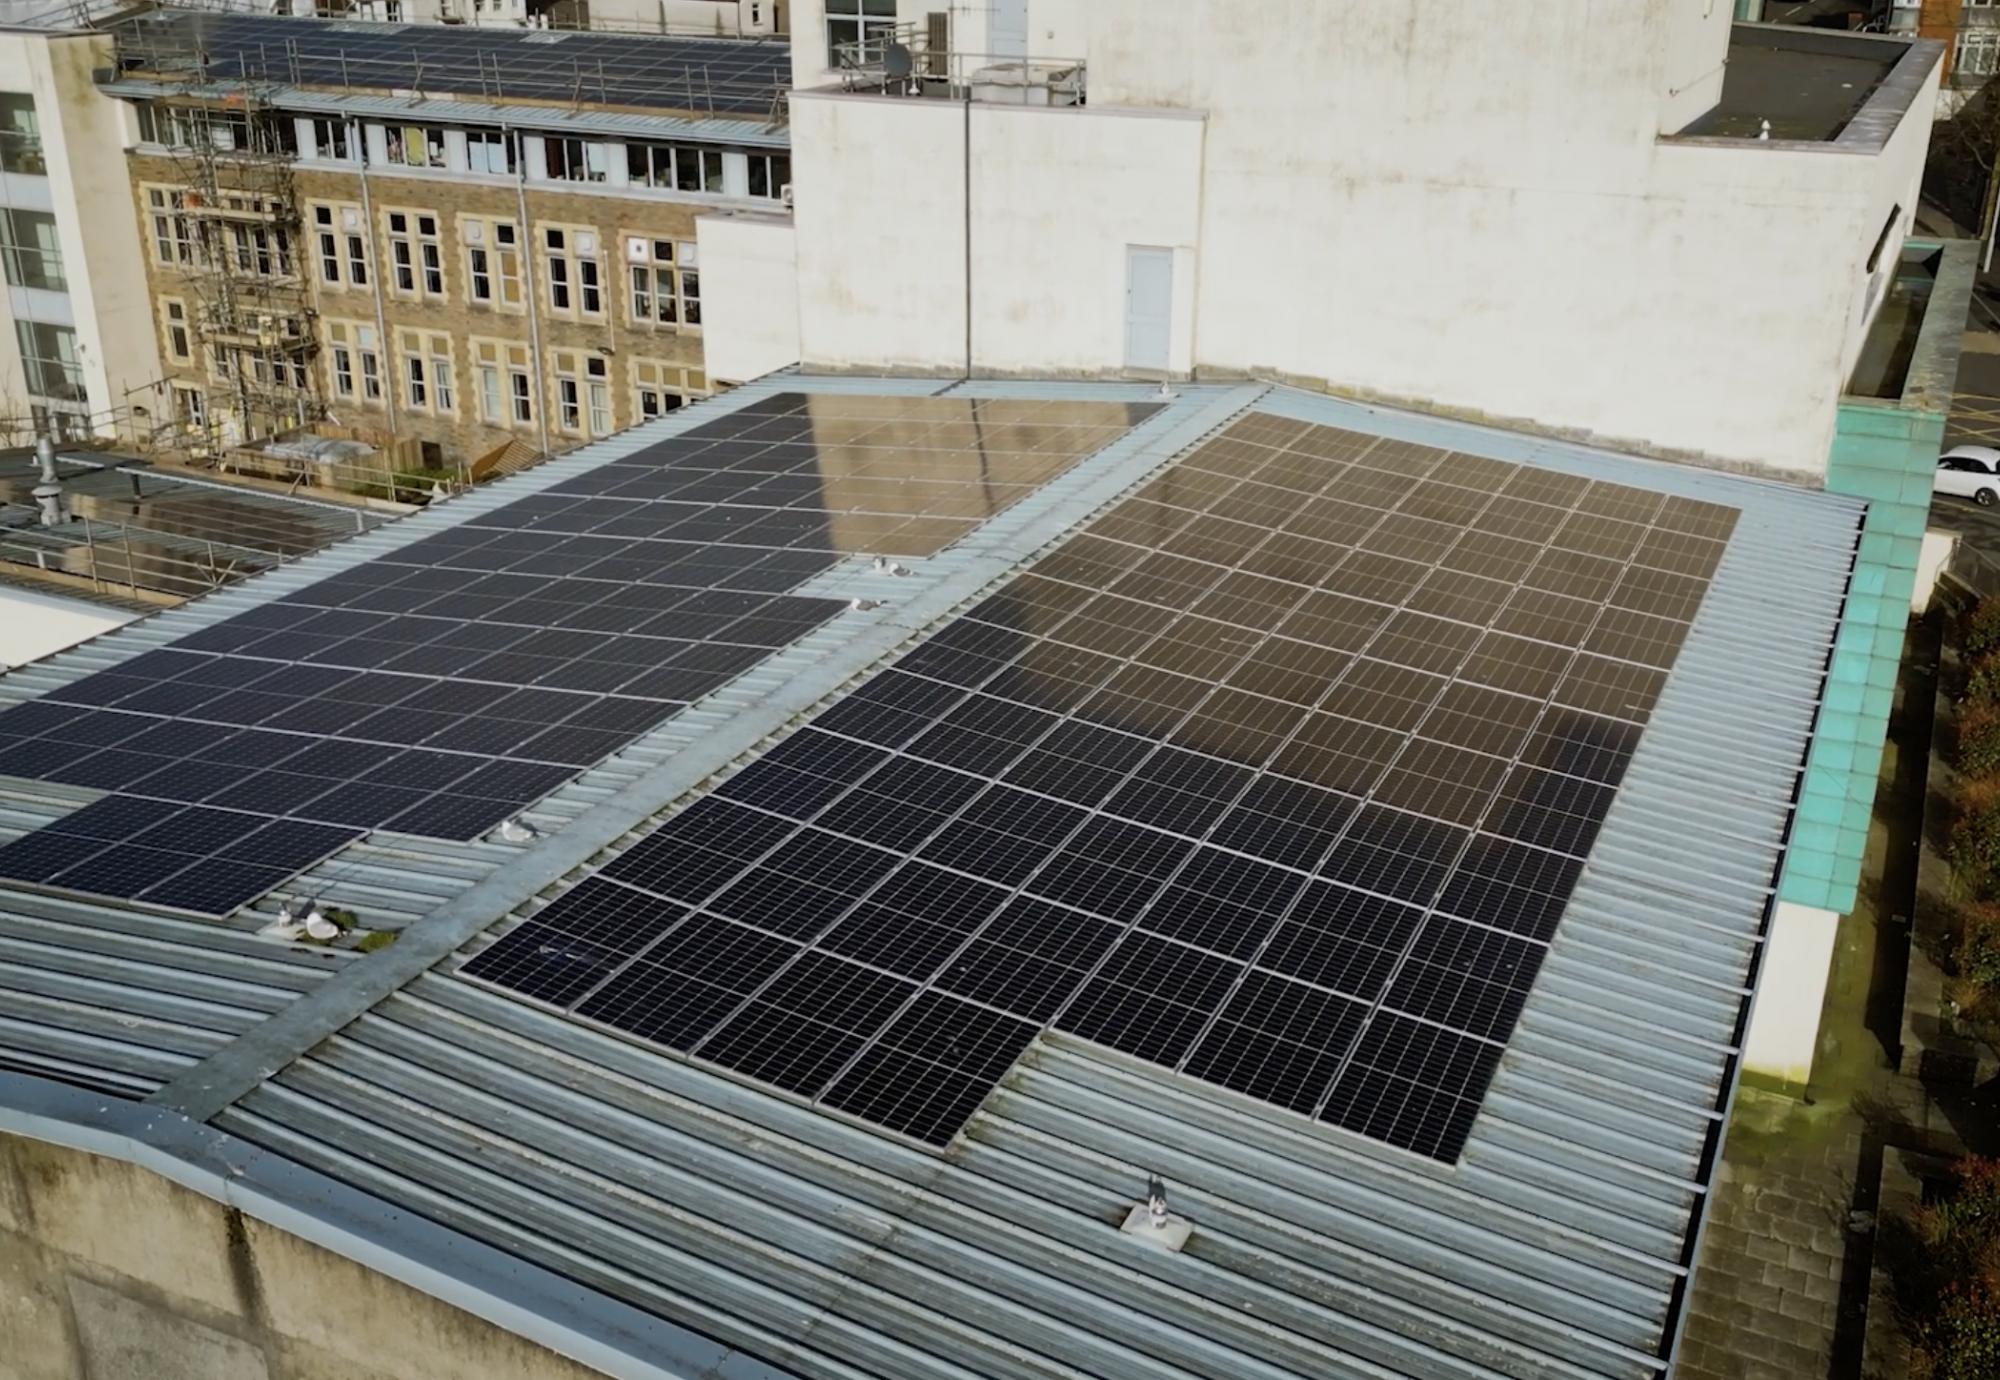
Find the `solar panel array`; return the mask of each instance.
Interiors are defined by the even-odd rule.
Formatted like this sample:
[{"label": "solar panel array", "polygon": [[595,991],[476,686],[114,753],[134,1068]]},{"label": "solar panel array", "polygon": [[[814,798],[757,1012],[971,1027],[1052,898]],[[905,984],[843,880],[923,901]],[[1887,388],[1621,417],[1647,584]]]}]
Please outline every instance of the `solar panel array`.
[{"label": "solar panel array", "polygon": [[1192,1076],[1444,1160],[1455,1160],[1614,793],[1736,521],[1736,510],[1548,471],[1252,414],[1175,466],[790,738],[469,961],[466,973],[931,1143],[946,1143],[1031,1039],[1050,1025]]},{"label": "solar panel array", "polygon": [[312,86],[469,94],[501,99],[580,98],[630,107],[767,116],[777,92],[790,82],[790,48],[784,41],[687,38],[598,32],[553,32],[490,27],[348,23],[279,16],[160,9],[118,25],[121,66],[127,70],[176,71],[199,54],[208,81],[265,80]]},{"label": "solar panel array", "polygon": [[[995,403],[958,399],[813,398],[780,394],[197,632],[0,714],[0,773],[117,793],[93,811],[0,848],[0,876],[221,915],[289,876],[307,843],[326,844],[307,864],[370,828],[458,840],[474,838],[840,611],[841,602],[789,593],[854,549],[934,550],[1123,430],[1149,409],[1090,403]],[[290,829],[291,852],[239,852],[275,816],[319,827]],[[104,848],[99,819],[144,819],[145,834]],[[154,817],[151,801],[202,807]]]}]

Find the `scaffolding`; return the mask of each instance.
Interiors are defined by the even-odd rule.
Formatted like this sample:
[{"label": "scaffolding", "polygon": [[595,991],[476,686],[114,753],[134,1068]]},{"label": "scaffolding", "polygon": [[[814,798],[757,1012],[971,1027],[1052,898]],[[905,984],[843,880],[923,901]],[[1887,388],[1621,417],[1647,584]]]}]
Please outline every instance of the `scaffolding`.
[{"label": "scaffolding", "polygon": [[159,141],[173,149],[175,242],[189,296],[189,327],[211,381],[198,415],[178,417],[178,448],[215,459],[229,449],[310,425],[326,413],[317,386],[315,312],[304,268],[309,250],[293,176],[294,147],[290,120],[270,105],[256,83],[246,83],[219,98],[206,82],[206,57],[197,50],[168,101],[153,108]]}]

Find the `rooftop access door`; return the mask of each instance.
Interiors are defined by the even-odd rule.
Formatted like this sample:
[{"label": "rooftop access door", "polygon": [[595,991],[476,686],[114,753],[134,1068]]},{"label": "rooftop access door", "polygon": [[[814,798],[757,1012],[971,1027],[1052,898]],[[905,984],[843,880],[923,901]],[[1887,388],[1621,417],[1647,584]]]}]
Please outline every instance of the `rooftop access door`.
[{"label": "rooftop access door", "polygon": [[1150,374],[1163,374],[1169,369],[1169,353],[1173,257],[1171,249],[1132,245],[1127,250],[1125,342],[1125,369]]}]

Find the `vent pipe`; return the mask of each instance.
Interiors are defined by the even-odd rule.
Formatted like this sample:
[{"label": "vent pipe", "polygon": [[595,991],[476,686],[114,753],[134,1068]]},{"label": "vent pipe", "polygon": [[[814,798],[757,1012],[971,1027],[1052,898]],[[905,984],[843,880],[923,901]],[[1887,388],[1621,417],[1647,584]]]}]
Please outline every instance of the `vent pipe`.
[{"label": "vent pipe", "polygon": [[43,434],[36,441],[36,455],[40,472],[40,481],[31,492],[38,506],[40,523],[45,527],[55,527],[65,524],[69,519],[64,496],[64,490],[57,471],[55,447],[52,438]]}]

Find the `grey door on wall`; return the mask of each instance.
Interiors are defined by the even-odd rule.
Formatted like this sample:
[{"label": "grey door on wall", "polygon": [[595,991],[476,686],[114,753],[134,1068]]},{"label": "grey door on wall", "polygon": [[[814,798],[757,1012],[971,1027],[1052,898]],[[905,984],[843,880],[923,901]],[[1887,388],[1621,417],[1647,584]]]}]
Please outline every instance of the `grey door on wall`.
[{"label": "grey door on wall", "polygon": [[1168,369],[1172,300],[1173,258],[1171,249],[1132,245],[1127,250],[1125,367],[1130,371],[1163,372]]}]

